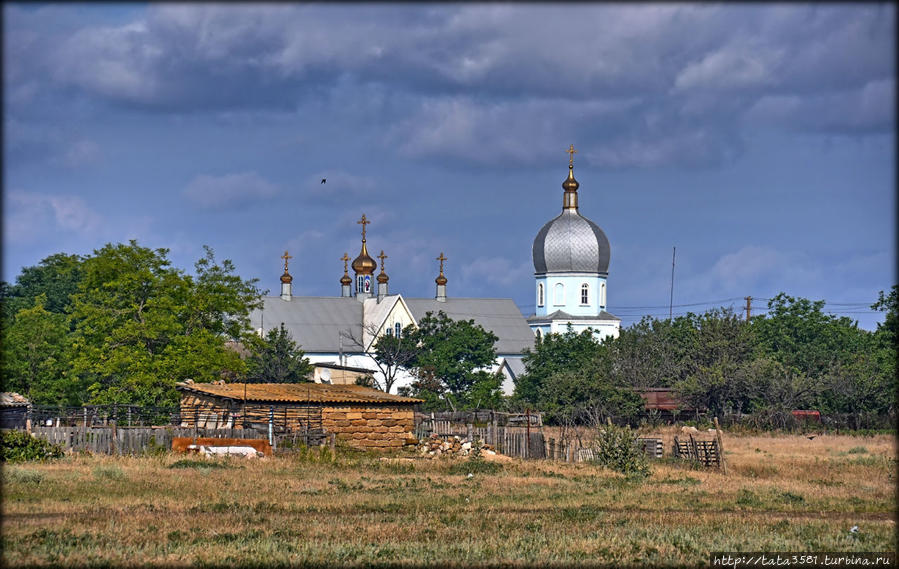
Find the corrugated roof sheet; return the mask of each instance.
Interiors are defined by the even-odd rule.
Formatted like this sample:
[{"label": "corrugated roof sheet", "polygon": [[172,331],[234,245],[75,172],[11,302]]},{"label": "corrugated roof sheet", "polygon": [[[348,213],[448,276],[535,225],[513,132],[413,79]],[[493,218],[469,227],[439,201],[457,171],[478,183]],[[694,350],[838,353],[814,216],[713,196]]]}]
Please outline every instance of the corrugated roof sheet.
[{"label": "corrugated roof sheet", "polygon": [[424,402],[420,399],[393,395],[362,386],[352,385],[333,385],[310,383],[291,384],[269,383],[230,383],[224,384],[178,383],[177,388],[184,392],[193,392],[243,401],[245,394],[247,401],[259,401],[309,403],[369,403],[388,404],[403,403],[414,404]]},{"label": "corrugated roof sheet", "polygon": [[[283,322],[295,342],[307,353],[338,353],[341,348],[339,332],[343,332],[361,340],[363,336],[363,304],[354,298],[336,297],[294,297],[289,301],[284,301],[280,297],[266,296],[262,310],[256,310],[251,313],[251,325],[257,329],[263,327],[267,330],[277,327]],[[526,348],[534,348],[534,335],[514,301],[510,299],[456,298],[449,297],[444,303],[432,298],[403,298],[416,320],[421,320],[429,310],[435,314],[441,310],[454,320],[472,320],[499,337],[496,347],[499,354],[519,354]],[[343,353],[360,353],[363,349],[345,337],[342,346]]]},{"label": "corrugated roof sheet", "polygon": [[423,318],[428,311],[436,314],[441,310],[454,320],[467,320],[472,319],[479,325],[497,335],[500,339],[496,344],[498,354],[519,354],[526,348],[534,348],[535,336],[524,317],[512,299],[458,298],[448,297],[444,303],[431,298],[406,298],[405,301],[417,320]]},{"label": "corrugated roof sheet", "polygon": [[30,402],[26,397],[14,392],[0,392],[0,406],[8,407],[17,406],[26,406],[30,404]]},{"label": "corrugated roof sheet", "polygon": [[[267,331],[283,323],[294,341],[307,353],[337,353],[340,349],[340,332],[347,334],[362,341],[363,304],[354,298],[338,297],[294,297],[289,301],[285,301],[278,297],[268,296],[263,298],[263,310],[254,310],[250,316],[252,328],[257,329],[263,327]],[[353,345],[351,340],[343,339],[343,351],[347,353],[362,351],[360,347]]]}]

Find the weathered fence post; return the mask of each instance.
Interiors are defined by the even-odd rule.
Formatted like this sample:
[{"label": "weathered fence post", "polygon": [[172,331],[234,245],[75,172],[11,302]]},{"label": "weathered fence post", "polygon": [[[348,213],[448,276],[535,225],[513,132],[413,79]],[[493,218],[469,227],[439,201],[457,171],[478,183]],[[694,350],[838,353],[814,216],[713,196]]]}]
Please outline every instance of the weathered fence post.
[{"label": "weathered fence post", "polygon": [[529,458],[530,450],[530,410],[528,407],[526,410],[526,445],[524,454],[524,458]]},{"label": "weathered fence post", "polygon": [[724,453],[723,439],[722,438],[720,425],[717,417],[714,417],[714,424],[716,432],[716,437],[718,444],[718,453],[720,462],[724,475],[727,475],[727,471]]}]

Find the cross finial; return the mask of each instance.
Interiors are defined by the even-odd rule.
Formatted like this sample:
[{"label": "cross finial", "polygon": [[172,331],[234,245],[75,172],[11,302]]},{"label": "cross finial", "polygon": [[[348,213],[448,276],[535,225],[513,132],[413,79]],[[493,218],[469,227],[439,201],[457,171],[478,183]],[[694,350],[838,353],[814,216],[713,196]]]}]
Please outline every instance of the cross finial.
[{"label": "cross finial", "polygon": [[381,271],[384,272],[384,259],[388,258],[388,256],[384,254],[385,253],[382,249],[380,253],[377,257],[381,260]]},{"label": "cross finial", "polygon": [[350,259],[349,258],[347,253],[345,252],[343,256],[340,260],[344,261],[344,266],[345,274],[347,274],[348,270],[347,264]]},{"label": "cross finial", "polygon": [[363,214],[361,220],[356,223],[362,225],[362,240],[365,241],[366,239],[366,225],[372,223],[366,218],[365,214]]},{"label": "cross finial", "polygon": [[449,260],[445,257],[443,252],[441,252],[439,257],[435,259],[440,261],[440,274],[443,275],[443,267],[444,261]]},{"label": "cross finial", "polygon": [[288,260],[293,258],[293,257],[289,255],[287,250],[285,250],[284,255],[281,256],[282,259],[284,259],[284,270],[286,274],[288,271]]},{"label": "cross finial", "polygon": [[573,154],[577,153],[577,152],[574,148],[572,143],[569,148],[566,152],[569,153],[569,166],[573,168]]}]

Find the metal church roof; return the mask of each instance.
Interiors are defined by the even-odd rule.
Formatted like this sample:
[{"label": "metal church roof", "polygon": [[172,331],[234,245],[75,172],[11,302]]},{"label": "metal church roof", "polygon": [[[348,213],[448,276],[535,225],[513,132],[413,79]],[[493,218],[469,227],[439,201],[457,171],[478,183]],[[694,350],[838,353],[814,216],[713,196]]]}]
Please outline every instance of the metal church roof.
[{"label": "metal church roof", "polygon": [[[255,329],[263,328],[267,331],[283,323],[294,341],[307,353],[330,352],[337,353],[340,349],[340,333],[343,332],[362,341],[363,304],[352,297],[303,297],[295,296],[289,301],[284,301],[280,297],[266,296],[263,300],[263,310],[255,310],[250,314],[251,326]],[[343,342],[343,352],[359,352],[361,350],[346,338]]]},{"label": "metal church roof", "polygon": [[428,312],[435,314],[442,310],[452,320],[471,320],[499,337],[496,346],[498,354],[519,354],[526,348],[533,348],[535,337],[526,320],[512,299],[466,298],[457,298],[449,297],[441,303],[435,299],[423,298],[405,298],[406,303],[418,322]]}]

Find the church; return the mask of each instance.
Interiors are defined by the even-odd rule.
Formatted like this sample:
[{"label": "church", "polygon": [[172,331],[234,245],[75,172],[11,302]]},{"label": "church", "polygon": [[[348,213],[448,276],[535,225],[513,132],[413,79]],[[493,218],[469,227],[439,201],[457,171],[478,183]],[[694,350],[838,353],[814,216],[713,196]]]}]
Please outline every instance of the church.
[{"label": "church", "polygon": [[[283,325],[311,362],[325,369],[367,370],[380,382],[383,376],[370,354],[379,336],[401,334],[406,325],[414,325],[427,314],[442,311],[451,319],[472,321],[497,335],[497,358],[491,372],[501,371],[504,377],[503,391],[511,395],[517,377],[524,372],[523,351],[534,347],[536,340],[550,333],[564,333],[570,325],[575,332],[591,329],[597,339],[619,336],[620,319],[606,312],[607,285],[610,246],[606,235],[596,224],[578,213],[578,185],[573,173],[573,154],[577,151],[569,147],[569,173],[562,185],[564,191],[562,212],[542,227],[533,242],[536,311],[529,317],[524,317],[512,299],[454,297],[448,293],[448,279],[444,272],[446,258],[442,252],[435,260],[439,262],[439,273],[435,280],[435,296],[428,298],[414,298],[390,292],[384,250],[379,253],[380,267],[368,251],[366,226],[372,223],[364,214],[357,223],[362,226],[360,252],[351,262],[346,252],[343,256],[344,270],[339,280],[340,296],[324,297],[293,296],[288,251],[283,254],[284,265],[279,296],[264,296],[261,308],[251,312],[251,325],[260,334]],[[414,379],[409,373],[398,378],[394,387],[409,385]],[[329,375],[316,373],[317,382]]]}]

